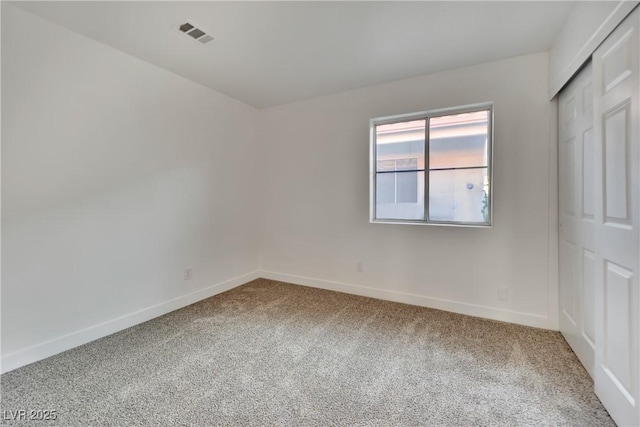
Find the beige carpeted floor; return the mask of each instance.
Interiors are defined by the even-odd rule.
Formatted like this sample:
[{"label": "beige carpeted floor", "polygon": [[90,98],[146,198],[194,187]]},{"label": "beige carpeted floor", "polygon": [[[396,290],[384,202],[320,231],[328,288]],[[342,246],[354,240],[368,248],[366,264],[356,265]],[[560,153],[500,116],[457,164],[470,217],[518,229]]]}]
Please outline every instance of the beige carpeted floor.
[{"label": "beige carpeted floor", "polygon": [[269,281],[261,279],[204,301],[67,352],[1,376],[2,412],[19,410],[55,410],[58,417],[55,423],[31,422],[35,425],[163,425],[293,425],[442,426],[491,425],[514,426],[600,426],[615,425],[594,394],[590,378],[559,333],[475,318],[435,310]]}]

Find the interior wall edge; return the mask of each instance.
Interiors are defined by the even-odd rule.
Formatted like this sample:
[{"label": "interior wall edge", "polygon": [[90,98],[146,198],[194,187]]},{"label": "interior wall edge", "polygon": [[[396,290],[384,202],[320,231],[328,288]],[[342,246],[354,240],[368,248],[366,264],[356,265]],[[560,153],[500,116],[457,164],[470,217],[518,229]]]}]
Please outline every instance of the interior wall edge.
[{"label": "interior wall edge", "polygon": [[493,320],[512,323],[532,327],[557,331],[558,327],[551,318],[531,313],[525,313],[456,301],[442,299],[426,296],[394,291],[384,289],[327,280],[284,273],[262,270],[259,277],[267,279],[299,285],[373,298],[435,309]]},{"label": "interior wall edge", "polygon": [[0,373],[5,373],[24,366],[105,337],[171,312],[237,287],[261,277],[260,271],[256,270],[207,287],[149,307],[58,337],[2,356],[0,367]]},{"label": "interior wall edge", "polygon": [[560,330],[559,293],[559,201],[558,176],[559,174],[558,137],[559,128],[558,111],[558,100],[557,97],[550,101],[549,124],[549,183],[548,206],[548,275],[547,279],[548,283],[548,312],[549,320],[553,330]]}]

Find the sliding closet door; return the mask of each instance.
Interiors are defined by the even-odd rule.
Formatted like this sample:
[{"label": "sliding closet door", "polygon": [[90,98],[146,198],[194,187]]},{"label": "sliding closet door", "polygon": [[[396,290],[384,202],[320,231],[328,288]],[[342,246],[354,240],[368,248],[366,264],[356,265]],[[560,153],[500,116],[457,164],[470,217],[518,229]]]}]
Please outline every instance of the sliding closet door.
[{"label": "sliding closet door", "polygon": [[560,237],[559,241],[560,271],[560,329],[565,338],[588,371],[593,376],[594,357],[595,327],[594,318],[595,314],[594,285],[595,249],[594,222],[595,218],[594,181],[593,98],[592,71],[590,63],[572,81],[561,93],[559,99],[559,177]]},{"label": "sliding closet door", "polygon": [[598,197],[595,220],[597,245],[595,255],[596,346],[594,376],[596,393],[618,425],[640,425],[639,401],[640,374],[639,370],[640,358],[639,344],[640,340],[640,300],[638,276],[640,272],[639,214],[640,210],[639,129],[640,114],[639,105],[639,14],[637,8],[594,53],[593,60],[596,160],[596,193]]}]

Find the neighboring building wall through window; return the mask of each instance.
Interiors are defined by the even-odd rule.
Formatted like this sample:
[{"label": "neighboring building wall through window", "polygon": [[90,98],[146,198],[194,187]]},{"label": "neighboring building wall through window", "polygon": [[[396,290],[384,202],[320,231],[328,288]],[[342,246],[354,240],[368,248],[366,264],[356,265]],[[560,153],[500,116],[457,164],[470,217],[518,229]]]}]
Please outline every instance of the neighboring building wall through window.
[{"label": "neighboring building wall through window", "polygon": [[371,120],[372,175],[371,220],[377,222],[429,223],[455,225],[491,226],[491,183],[492,130],[492,104],[482,104],[473,106],[376,119]]},{"label": "neighboring building wall through window", "polygon": [[377,160],[380,175],[377,190],[378,200],[382,203],[386,204],[393,203],[416,203],[418,199],[418,181],[416,172],[418,162],[418,158],[407,158],[405,159]]}]

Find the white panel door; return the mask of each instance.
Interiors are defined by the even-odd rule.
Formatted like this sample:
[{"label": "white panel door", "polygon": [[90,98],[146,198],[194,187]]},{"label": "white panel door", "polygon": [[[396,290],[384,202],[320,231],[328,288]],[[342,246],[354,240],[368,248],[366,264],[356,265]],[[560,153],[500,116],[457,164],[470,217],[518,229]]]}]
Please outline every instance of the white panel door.
[{"label": "white panel door", "polygon": [[559,241],[560,271],[560,329],[563,335],[589,373],[593,376],[595,331],[594,317],[595,306],[594,291],[595,247],[595,162],[594,153],[592,68],[590,64],[583,69],[561,93],[559,99],[559,177],[560,237]]},{"label": "white panel door", "polygon": [[640,15],[637,8],[607,39],[593,54],[594,107],[595,117],[594,129],[596,158],[595,183],[597,199],[595,217],[597,247],[594,255],[595,287],[595,339],[596,345],[594,375],[596,393],[615,421],[622,426],[640,426],[640,373],[639,369],[640,359],[640,300],[638,276],[640,272],[640,220],[639,120],[639,36]]}]

